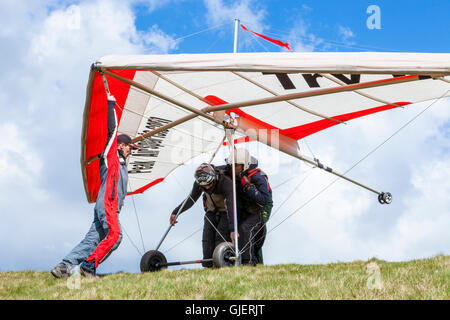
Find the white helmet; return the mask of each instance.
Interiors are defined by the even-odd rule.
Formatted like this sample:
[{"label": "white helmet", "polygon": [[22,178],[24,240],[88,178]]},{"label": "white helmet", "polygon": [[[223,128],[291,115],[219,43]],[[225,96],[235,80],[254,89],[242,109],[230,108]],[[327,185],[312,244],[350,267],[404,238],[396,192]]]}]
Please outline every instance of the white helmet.
[{"label": "white helmet", "polygon": [[[242,164],[243,166],[243,171],[247,170],[250,167],[251,163],[251,158],[250,154],[247,149],[241,148],[236,148],[234,152],[235,160],[235,164]],[[232,163],[231,153],[227,160],[228,165],[229,164],[233,164]]]}]

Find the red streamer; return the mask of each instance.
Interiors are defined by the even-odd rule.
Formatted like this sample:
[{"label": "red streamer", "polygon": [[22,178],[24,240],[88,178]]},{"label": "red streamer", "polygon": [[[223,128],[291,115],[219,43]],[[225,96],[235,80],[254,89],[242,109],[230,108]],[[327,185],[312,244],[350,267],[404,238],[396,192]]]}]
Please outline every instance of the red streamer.
[{"label": "red streamer", "polygon": [[293,50],[289,47],[289,43],[286,43],[279,40],[270,38],[261,34],[255,32],[246,28],[246,27],[241,24],[241,27],[245,30],[251,32],[256,35],[260,37],[277,45],[284,47],[288,50],[292,51]]}]

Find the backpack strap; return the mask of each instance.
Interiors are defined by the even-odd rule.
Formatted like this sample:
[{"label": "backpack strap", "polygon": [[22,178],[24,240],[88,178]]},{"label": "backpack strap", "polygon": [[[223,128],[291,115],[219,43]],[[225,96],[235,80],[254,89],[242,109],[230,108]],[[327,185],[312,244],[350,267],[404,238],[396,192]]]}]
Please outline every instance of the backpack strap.
[{"label": "backpack strap", "polygon": [[247,175],[249,178],[256,173],[261,171],[262,170],[258,168],[254,168],[254,169],[249,170]]},{"label": "backpack strap", "polygon": [[248,171],[247,175],[249,178],[258,172],[262,172],[261,173],[264,177],[265,178],[268,185],[269,192],[272,193],[272,189],[271,189],[267,175],[259,168],[255,168],[253,169]]}]

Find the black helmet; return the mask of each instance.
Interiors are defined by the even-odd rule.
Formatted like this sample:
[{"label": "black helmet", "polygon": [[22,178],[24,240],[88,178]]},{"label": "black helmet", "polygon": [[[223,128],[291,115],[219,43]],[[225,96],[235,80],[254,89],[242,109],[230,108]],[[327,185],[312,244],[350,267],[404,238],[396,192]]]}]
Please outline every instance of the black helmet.
[{"label": "black helmet", "polygon": [[196,170],[194,176],[196,183],[201,187],[209,185],[215,182],[216,178],[216,173],[214,167],[211,165],[206,163],[202,163]]}]

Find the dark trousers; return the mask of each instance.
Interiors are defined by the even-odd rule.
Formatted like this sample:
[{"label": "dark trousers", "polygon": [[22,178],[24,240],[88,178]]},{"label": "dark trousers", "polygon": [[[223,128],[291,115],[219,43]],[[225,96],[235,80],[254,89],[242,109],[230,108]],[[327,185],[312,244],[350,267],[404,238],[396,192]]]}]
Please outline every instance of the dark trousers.
[{"label": "dark trousers", "polygon": [[[226,212],[217,212],[207,211],[205,214],[204,221],[202,241],[203,255],[203,259],[210,259],[212,258],[215,247],[222,242],[231,242],[230,236],[230,232],[228,230],[228,220]],[[213,267],[213,262],[212,261],[208,262],[203,262],[202,265],[204,267]]]},{"label": "dark trousers", "polygon": [[239,235],[238,242],[238,246],[241,253],[241,260],[242,264],[250,264],[255,265],[258,263],[262,263],[262,261],[259,261],[259,257],[258,253],[261,249],[264,243],[266,234],[266,227],[263,221],[261,214],[254,213],[256,214],[244,213],[239,220],[238,231]]}]

